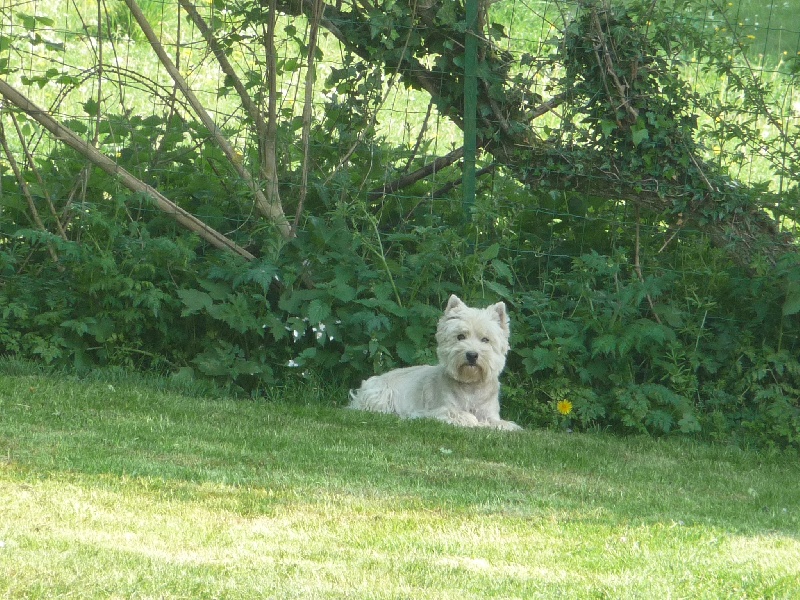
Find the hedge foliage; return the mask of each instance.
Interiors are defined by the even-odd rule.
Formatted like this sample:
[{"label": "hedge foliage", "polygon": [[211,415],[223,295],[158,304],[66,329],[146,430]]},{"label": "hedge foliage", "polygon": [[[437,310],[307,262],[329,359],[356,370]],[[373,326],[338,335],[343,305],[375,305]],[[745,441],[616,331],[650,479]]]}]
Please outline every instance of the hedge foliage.
[{"label": "hedge foliage", "polygon": [[[609,237],[605,220],[574,220],[571,227],[552,221],[550,252],[519,251],[525,219],[544,218],[529,209],[529,191],[519,190],[501,205],[483,201],[466,226],[457,201],[404,223],[387,223],[407,209],[400,204],[383,212],[383,223],[362,208],[332,203],[327,212],[309,220],[295,240],[250,262],[210,248],[150,210],[143,198],[125,194],[111,178],[94,173],[89,183],[90,193],[72,221],[71,240],[21,227],[0,245],[0,341],[3,353],[82,370],[108,364],[151,370],[182,378],[211,380],[231,391],[253,395],[288,378],[319,377],[342,389],[371,374],[397,366],[435,360],[432,334],[448,294],[455,292],[476,305],[504,299],[512,315],[512,347],[504,380],[504,409],[527,425],[667,434],[678,432],[716,439],[798,448],[800,437],[800,329],[798,288],[800,261],[791,256],[763,274],[744,273],[698,234],[686,235],[659,254],[660,237],[641,236],[639,249],[631,233]],[[594,233],[599,233],[592,250],[570,256]],[[571,401],[574,411],[564,417],[555,408],[561,400]],[[201,194],[189,200],[198,212],[208,209]],[[643,272],[634,265],[636,253],[650,257]],[[187,179],[175,175],[176,190],[192,186]],[[49,164],[66,164],[68,157],[54,158]],[[265,232],[262,247],[268,248],[272,238]],[[204,193],[214,193],[210,178]]]},{"label": "hedge foliage", "polygon": [[[557,144],[559,180],[544,177],[553,164],[530,165],[530,180],[500,164],[483,164],[476,203],[466,214],[453,172],[450,185],[421,180],[392,195],[366,194],[386,182],[373,165],[420,167],[426,156],[375,135],[374,107],[384,68],[350,55],[326,82],[326,115],[310,129],[314,163],[298,235],[286,242],[253,213],[251,194],[201,125],[178,112],[142,116],[101,113],[91,100],[84,105],[102,150],[127,169],[258,257],[250,261],[216,250],[154,208],[148,197],[125,190],[113,176],[91,168],[75,152],[54,145],[24,176],[26,191],[9,168],[0,172],[0,353],[82,371],[108,364],[163,373],[179,379],[207,381],[237,394],[254,396],[289,379],[322,380],[339,393],[330,402],[344,403],[347,389],[371,374],[398,366],[435,360],[432,332],[449,293],[476,305],[505,300],[512,316],[512,346],[504,379],[503,406],[509,417],[527,425],[662,435],[676,434],[800,450],[800,256],[789,251],[778,260],[744,264],[698,227],[684,227],[680,219],[697,205],[695,225],[769,209],[777,216],[794,219],[800,200],[796,182],[775,195],[767,184],[737,185],[721,167],[695,159],[716,140],[764,145],[754,121],[725,120],[738,108],[710,95],[692,97],[676,66],[669,26],[644,27],[641,15],[620,10],[604,28],[576,18],[566,30],[560,46],[575,68],[561,71],[574,103]],[[667,181],[681,200],[668,210],[642,210],[632,202],[540,182],[565,181],[598,160],[656,196],[659,181]],[[599,32],[619,42],[623,66],[637,65],[644,38],[658,59],[645,60],[649,75],[638,71],[639,94],[624,108],[603,92],[605,69],[595,69],[591,49],[578,43]],[[765,152],[780,176],[798,165],[796,130]],[[300,164],[298,121],[286,118],[277,129],[288,166]],[[725,72],[744,99],[767,97],[763,84]],[[299,188],[300,175],[289,166],[280,173],[283,199]],[[723,47],[703,46],[723,72],[730,58]],[[699,128],[694,109],[720,118]],[[258,165],[257,143],[241,159]],[[83,134],[88,119],[75,119],[69,126]],[[37,128],[19,114],[20,132]],[[654,2],[631,2],[641,10],[654,10]],[[711,198],[707,186],[730,191]],[[520,91],[516,88],[492,88],[491,94]],[[352,149],[343,163],[342,148]]]}]

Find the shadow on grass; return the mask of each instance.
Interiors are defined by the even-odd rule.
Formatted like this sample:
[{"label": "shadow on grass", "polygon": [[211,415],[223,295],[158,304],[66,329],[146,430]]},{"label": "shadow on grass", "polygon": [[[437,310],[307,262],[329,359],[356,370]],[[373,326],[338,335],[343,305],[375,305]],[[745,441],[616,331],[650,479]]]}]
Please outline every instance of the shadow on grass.
[{"label": "shadow on grass", "polygon": [[[778,532],[796,537],[800,528],[800,466],[792,458],[696,443],[682,439],[658,440],[538,431],[514,433],[462,429],[426,420],[410,421],[327,406],[318,401],[326,392],[299,387],[274,391],[271,400],[255,401],[190,396],[145,382],[122,379],[102,382],[34,375],[0,376],[0,459],[15,478],[44,477],[56,473],[114,476],[147,481],[153,493],[185,494],[186,499],[219,492],[234,511],[244,514],[268,510],[271,505],[293,501],[327,502],[372,501],[390,503],[393,507],[469,514],[480,513],[516,518],[631,525],[661,523],[673,526],[708,525],[743,534]],[[247,489],[247,495],[228,494],[224,488]],[[344,398],[344,389],[327,392]]]}]

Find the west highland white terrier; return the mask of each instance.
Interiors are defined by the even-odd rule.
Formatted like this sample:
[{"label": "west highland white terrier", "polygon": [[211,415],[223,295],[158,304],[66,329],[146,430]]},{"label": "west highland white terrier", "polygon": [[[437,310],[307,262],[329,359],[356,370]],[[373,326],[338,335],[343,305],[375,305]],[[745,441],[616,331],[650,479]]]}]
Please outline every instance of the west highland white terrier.
[{"label": "west highland white terrier", "polygon": [[436,331],[438,365],[425,365],[398,369],[365,380],[357,391],[350,390],[350,408],[386,413],[394,413],[405,418],[434,418],[451,424],[470,427],[489,427],[511,431],[522,429],[518,424],[500,418],[499,391],[499,376],[504,367],[509,345],[509,322],[505,304],[501,301],[484,309],[470,308],[456,296],[452,294]]}]

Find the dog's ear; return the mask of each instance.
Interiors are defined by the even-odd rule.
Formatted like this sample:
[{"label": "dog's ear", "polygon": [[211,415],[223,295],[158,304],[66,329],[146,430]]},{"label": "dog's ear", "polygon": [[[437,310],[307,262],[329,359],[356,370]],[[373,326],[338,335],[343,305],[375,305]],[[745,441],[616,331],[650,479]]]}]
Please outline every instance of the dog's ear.
[{"label": "dog's ear", "polygon": [[449,312],[465,305],[455,294],[452,294],[449,299],[445,311],[445,313]]},{"label": "dog's ear", "polygon": [[490,309],[495,312],[502,329],[507,333],[509,332],[510,328],[510,323],[505,303],[501,301],[491,306]]}]

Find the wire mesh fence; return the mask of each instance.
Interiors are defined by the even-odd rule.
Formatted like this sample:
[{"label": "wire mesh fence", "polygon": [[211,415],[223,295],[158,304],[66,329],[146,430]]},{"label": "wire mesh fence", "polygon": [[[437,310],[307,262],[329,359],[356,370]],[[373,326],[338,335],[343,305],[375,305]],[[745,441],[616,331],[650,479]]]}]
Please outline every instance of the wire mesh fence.
[{"label": "wire mesh fence", "polygon": [[[458,183],[460,171],[430,166],[463,145],[461,116],[438,95],[434,82],[409,86],[407,73],[385,56],[375,60],[381,70],[369,69],[369,58],[356,56],[340,37],[347,15],[367,15],[374,36],[385,46],[401,46],[452,18],[444,6],[434,2],[411,4],[416,17],[405,23],[392,3],[347,7],[308,2],[318,9],[317,20],[302,4],[279,3],[273,39],[267,37],[268,5],[216,2],[197,4],[149,0],[136,5],[146,30],[125,2],[5,1],[2,7],[2,64],[5,82],[50,116],[122,166],[147,143],[157,148],[172,136],[185,136],[188,144],[201,144],[200,135],[175,130],[172,119],[200,121],[215,144],[223,146],[227,168],[234,177],[255,179],[254,189],[264,185],[264,152],[259,150],[258,114],[272,113],[279,135],[274,152],[277,172],[266,177],[292,191],[274,202],[298,228],[299,202],[314,181],[336,195],[337,175],[364,156],[373,157],[361,181],[349,178],[347,194],[372,192],[382,177],[386,187],[411,197],[415,190],[392,185],[421,165],[429,167],[424,196]],[[792,73],[800,47],[800,20],[794,8],[782,2],[724,4],[711,0],[683,16],[684,2],[674,2],[673,19],[691,19],[696,28],[730,46],[730,72],[709,72],[702,56],[675,51],[694,92],[718,99],[717,115],[695,106],[705,135],[704,157],[727,168],[737,180],[747,184],[765,181],[779,196],[793,185],[789,177],[774,174],[774,149],[765,142],[790,138],[797,127],[800,99]],[[549,59],[564,43],[562,34],[587,3],[563,0],[528,2],[507,0],[480,4],[482,33],[499,59],[507,62],[504,73],[525,79],[523,105],[535,110],[558,95],[562,65]],[[45,157],[57,143],[52,135],[25,128],[20,135],[6,135],[21,164],[23,146],[29,157]],[[537,139],[569,144],[571,132],[563,113],[555,108],[531,124]],[[761,102],[739,102],[743,89],[731,85],[732,76],[749,78],[765,89]],[[765,141],[764,148],[747,147],[737,127],[756,126]],[[533,205],[527,209],[559,213],[558,218],[568,218],[571,212]],[[158,177],[158,157],[150,157],[148,177]],[[253,93],[251,109],[243,101],[241,91]],[[481,166],[489,173],[492,156],[484,155]],[[463,40],[449,39],[456,57]],[[445,60],[444,52],[431,52],[430,61]],[[271,198],[263,199],[263,214],[269,214]],[[324,127],[329,135],[313,135],[310,130]],[[207,113],[208,120],[198,119],[198,106]],[[6,116],[16,107],[6,98]],[[723,108],[736,106],[735,120]],[[241,216],[229,214],[235,230]],[[274,91],[267,83],[274,72]],[[480,193],[493,193],[486,183]],[[143,31],[151,29],[152,43]],[[450,162],[460,167],[460,156]]]}]

